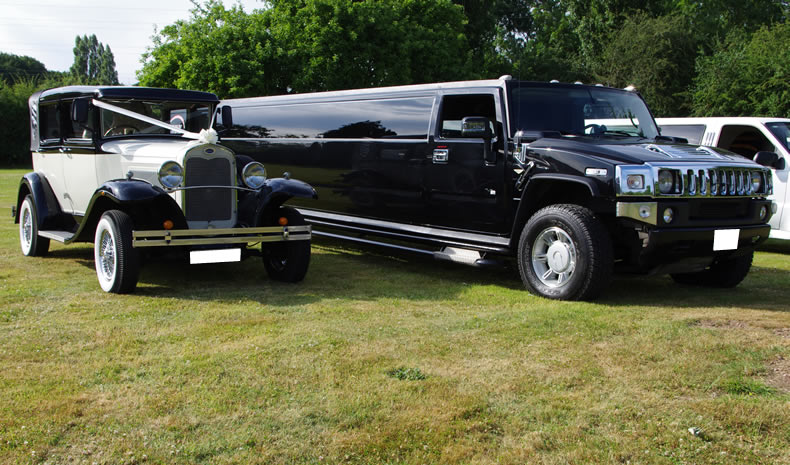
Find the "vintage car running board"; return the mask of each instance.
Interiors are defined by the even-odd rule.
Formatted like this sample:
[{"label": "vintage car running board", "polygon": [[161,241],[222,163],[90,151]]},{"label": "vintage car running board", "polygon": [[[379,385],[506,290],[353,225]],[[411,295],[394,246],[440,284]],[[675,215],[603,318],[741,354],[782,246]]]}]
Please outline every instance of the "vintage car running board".
[{"label": "vintage car running board", "polygon": [[133,247],[172,246],[199,245],[239,243],[273,242],[303,240],[311,240],[311,225],[302,225],[298,226],[216,229],[133,231]]},{"label": "vintage car running board", "polygon": [[39,236],[53,240],[59,242],[64,243],[68,241],[74,237],[74,233],[65,231],[56,231],[52,230],[46,231],[42,230],[38,232]]}]

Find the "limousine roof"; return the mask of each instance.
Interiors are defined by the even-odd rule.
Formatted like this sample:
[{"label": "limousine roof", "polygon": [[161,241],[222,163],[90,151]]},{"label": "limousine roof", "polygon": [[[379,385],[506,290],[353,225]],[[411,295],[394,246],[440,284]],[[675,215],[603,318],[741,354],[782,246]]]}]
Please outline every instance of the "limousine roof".
[{"label": "limousine roof", "polygon": [[658,125],[714,125],[721,126],[727,124],[759,124],[775,122],[790,122],[790,119],[786,118],[760,117],[679,117],[675,118],[655,118]]},{"label": "limousine roof", "polygon": [[[586,86],[583,84],[560,83],[555,81],[549,82],[539,82],[514,80],[509,76],[503,76],[498,79],[485,80],[460,81],[437,83],[368,88],[309,93],[292,94],[273,96],[232,99],[223,99],[221,103],[228,103],[235,107],[251,106],[264,101],[268,103],[311,100],[317,101],[339,99],[351,99],[355,97],[364,98],[372,96],[379,96],[383,97],[408,94],[415,95],[422,93],[428,93],[439,90],[452,89],[493,88],[509,85],[515,85],[573,87]],[[587,86],[599,88],[601,86]]]},{"label": "limousine roof", "polygon": [[206,92],[186,90],[128,86],[65,86],[41,91],[31,96],[31,100],[44,102],[68,98],[89,97],[101,99],[141,99],[196,102],[218,103],[219,99],[215,94]]}]

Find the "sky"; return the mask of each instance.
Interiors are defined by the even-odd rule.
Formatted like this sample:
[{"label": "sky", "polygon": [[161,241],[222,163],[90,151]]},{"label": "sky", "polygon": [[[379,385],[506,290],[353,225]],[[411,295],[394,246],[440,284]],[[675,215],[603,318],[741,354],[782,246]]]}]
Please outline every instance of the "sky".
[{"label": "sky", "polygon": [[[158,30],[180,19],[189,19],[193,4],[188,0],[0,0],[0,52],[30,56],[43,63],[49,71],[67,71],[73,62],[73,49],[76,36],[95,34],[100,42],[110,47],[113,53],[120,82],[125,85],[137,83],[136,73],[141,67],[140,60],[147,47],[152,45],[151,36]],[[227,8],[239,3],[247,13],[263,7],[261,0],[222,0]]]}]

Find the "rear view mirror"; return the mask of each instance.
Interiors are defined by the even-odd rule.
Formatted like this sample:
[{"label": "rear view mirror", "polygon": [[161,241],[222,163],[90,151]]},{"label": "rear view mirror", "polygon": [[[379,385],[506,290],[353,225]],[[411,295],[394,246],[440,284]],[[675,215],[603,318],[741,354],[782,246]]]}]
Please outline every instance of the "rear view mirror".
[{"label": "rear view mirror", "polygon": [[782,170],[785,166],[785,160],[777,154],[778,153],[765,151],[761,151],[756,153],[754,157],[754,161],[759,164],[767,167]]},{"label": "rear view mirror", "polygon": [[222,124],[224,128],[229,129],[233,126],[232,108],[229,106],[222,106],[221,109]]},{"label": "rear view mirror", "polygon": [[82,124],[86,124],[88,121],[88,115],[89,103],[87,99],[77,99],[72,102],[71,113],[71,117],[72,121]]}]

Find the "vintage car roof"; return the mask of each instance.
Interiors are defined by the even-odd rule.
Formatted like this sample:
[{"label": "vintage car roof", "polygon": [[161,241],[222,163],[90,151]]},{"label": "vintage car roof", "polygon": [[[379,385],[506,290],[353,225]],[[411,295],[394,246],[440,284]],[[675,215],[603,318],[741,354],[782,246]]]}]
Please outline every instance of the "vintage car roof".
[{"label": "vintage car roof", "polygon": [[67,86],[41,91],[38,97],[40,101],[49,101],[63,98],[88,97],[110,99],[141,99],[183,101],[191,101],[217,103],[219,99],[215,94],[206,92],[186,90],[128,86]]}]

